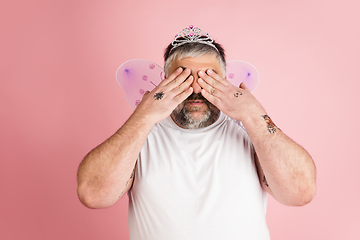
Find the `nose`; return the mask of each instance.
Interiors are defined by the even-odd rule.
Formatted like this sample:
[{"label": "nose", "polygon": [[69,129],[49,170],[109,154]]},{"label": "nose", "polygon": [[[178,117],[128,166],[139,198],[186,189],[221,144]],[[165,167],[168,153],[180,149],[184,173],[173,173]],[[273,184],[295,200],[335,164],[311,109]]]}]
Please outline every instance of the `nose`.
[{"label": "nose", "polygon": [[201,88],[199,84],[198,83],[198,78],[199,78],[197,74],[194,74],[192,75],[194,78],[193,82],[191,86],[192,86],[194,94],[195,93],[199,93],[201,92]]}]

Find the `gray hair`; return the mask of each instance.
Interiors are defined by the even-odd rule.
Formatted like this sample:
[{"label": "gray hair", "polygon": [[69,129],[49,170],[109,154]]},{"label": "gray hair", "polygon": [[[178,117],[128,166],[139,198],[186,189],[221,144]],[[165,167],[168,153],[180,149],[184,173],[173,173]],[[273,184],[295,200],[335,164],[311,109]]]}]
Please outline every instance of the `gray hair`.
[{"label": "gray hair", "polygon": [[175,60],[180,60],[185,58],[194,57],[199,57],[208,54],[212,54],[216,56],[220,65],[223,75],[222,77],[225,77],[226,73],[226,64],[223,49],[220,51],[213,47],[209,45],[201,43],[193,42],[195,43],[190,43],[182,45],[178,47],[171,49],[168,48],[168,52],[166,53],[165,54],[165,59],[164,68],[166,76],[169,76],[169,72],[171,65],[171,63]]}]

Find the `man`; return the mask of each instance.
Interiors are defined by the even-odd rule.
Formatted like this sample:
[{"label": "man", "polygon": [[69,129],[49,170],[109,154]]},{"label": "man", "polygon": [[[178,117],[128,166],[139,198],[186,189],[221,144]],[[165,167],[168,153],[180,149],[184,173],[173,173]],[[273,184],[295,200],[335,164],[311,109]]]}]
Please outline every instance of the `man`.
[{"label": "man", "polygon": [[165,72],[167,77],[155,88],[145,94],[141,102],[127,121],[114,135],[91,151],[84,159],[79,168],[78,175],[78,195],[82,203],[90,208],[108,208],[127,192],[129,196],[129,225],[130,239],[257,239],[270,239],[265,219],[266,205],[266,191],[278,201],[289,206],[302,206],[311,201],[316,191],[316,173],[314,163],[307,152],[283,133],[272,121],[260,104],[243,83],[238,87],[231,85],[225,78],[225,56],[223,48],[200,30],[191,26],[182,31],[168,47],[165,53]]}]

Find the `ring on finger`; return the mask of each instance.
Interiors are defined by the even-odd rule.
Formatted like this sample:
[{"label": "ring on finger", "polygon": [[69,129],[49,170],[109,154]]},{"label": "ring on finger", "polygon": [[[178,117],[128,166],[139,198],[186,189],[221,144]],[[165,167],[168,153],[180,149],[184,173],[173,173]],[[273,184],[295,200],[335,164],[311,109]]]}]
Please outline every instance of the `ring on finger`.
[{"label": "ring on finger", "polygon": [[212,87],[210,91],[211,95],[212,94],[214,93],[216,89],[213,87]]}]

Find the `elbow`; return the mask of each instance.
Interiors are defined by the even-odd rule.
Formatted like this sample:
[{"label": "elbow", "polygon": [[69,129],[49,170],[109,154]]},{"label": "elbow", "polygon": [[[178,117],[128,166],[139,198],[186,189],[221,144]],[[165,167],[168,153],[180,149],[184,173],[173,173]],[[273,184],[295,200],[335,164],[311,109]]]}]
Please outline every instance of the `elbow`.
[{"label": "elbow", "polygon": [[85,188],[79,185],[77,189],[77,192],[78,198],[83,205],[91,209],[95,209],[98,208],[96,203],[95,202],[93,197],[91,197],[91,196]]},{"label": "elbow", "polygon": [[292,206],[304,206],[310,203],[314,198],[316,194],[317,188],[315,184],[313,185],[308,187],[299,193],[298,194],[297,200],[293,202]]},{"label": "elbow", "polygon": [[77,189],[77,194],[79,199],[82,204],[88,208],[93,209],[97,209],[110,207],[113,204],[106,204],[102,201],[99,201],[99,199],[96,194],[91,193],[91,191],[87,188],[83,186],[79,185]]},{"label": "elbow", "polygon": [[114,198],[109,197],[108,194],[101,193],[97,191],[93,191],[93,190],[86,186],[86,184],[79,184],[77,190],[77,194],[79,199],[82,204],[88,208],[92,209],[96,209],[107,208],[115,204],[119,198],[114,199]]},{"label": "elbow", "polygon": [[314,198],[316,194],[317,188],[315,183],[313,186],[308,189],[304,195],[302,203],[302,206],[306,205],[311,202]]},{"label": "elbow", "polygon": [[309,186],[302,189],[298,189],[295,191],[286,191],[286,195],[281,195],[281,197],[278,195],[273,195],[273,197],[281,203],[288,206],[299,207],[304,206],[310,203],[314,198],[316,194],[316,184]]},{"label": "elbow", "polygon": [[317,191],[316,178],[316,173],[313,174],[315,175],[312,175],[307,178],[302,178],[302,180],[300,184],[298,184],[297,192],[296,196],[297,201],[294,202],[297,203],[293,205],[296,206],[304,206],[310,203],[315,197]]}]

